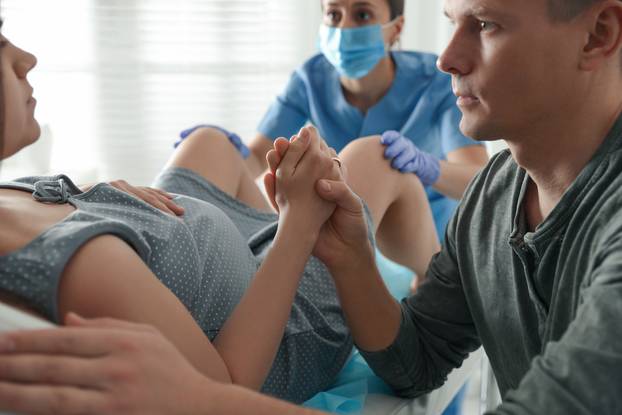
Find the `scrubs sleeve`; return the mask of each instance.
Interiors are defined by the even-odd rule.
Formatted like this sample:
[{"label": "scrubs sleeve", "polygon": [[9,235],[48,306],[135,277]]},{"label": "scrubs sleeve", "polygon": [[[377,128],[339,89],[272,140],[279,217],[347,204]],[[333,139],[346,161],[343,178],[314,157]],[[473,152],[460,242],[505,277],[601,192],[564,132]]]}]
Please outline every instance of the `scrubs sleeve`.
[{"label": "scrubs sleeve", "polygon": [[443,154],[446,154],[464,147],[482,144],[463,135],[459,128],[460,122],[462,117],[462,113],[455,104],[455,97],[453,94],[449,94],[445,99],[442,107],[443,109],[439,119],[440,125]]},{"label": "scrubs sleeve", "polygon": [[503,404],[488,415],[516,415],[539,414],[559,415],[574,414],[607,414],[620,413],[622,403],[622,226],[618,226],[609,239],[605,239],[595,262],[596,266],[589,279],[590,283],[583,290],[580,297],[581,303],[574,319],[559,341],[549,343],[543,354],[534,359],[529,370],[517,388],[506,394]]},{"label": "scrubs sleeve", "polygon": [[413,398],[429,392],[443,385],[452,370],[460,366],[470,353],[480,347],[480,341],[464,293],[455,256],[454,233],[456,220],[459,215],[455,215],[448,228],[442,250],[432,260],[427,273],[427,280],[422,284],[414,295],[401,302],[402,318],[400,329],[394,342],[387,349],[377,352],[360,351],[375,373],[391,386],[397,395],[407,398]]},{"label": "scrubs sleeve", "polygon": [[298,72],[294,72],[284,90],[274,101],[261,121],[258,127],[258,132],[273,140],[279,137],[284,137],[288,138],[297,133],[305,124],[309,118],[309,105],[306,87]]}]

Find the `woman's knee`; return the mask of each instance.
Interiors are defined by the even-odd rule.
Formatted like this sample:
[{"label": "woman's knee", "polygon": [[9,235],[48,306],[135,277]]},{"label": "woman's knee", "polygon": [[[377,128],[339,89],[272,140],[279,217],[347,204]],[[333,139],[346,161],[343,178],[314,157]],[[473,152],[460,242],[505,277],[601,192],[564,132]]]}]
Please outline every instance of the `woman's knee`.
[{"label": "woman's knee", "polygon": [[385,147],[381,143],[379,135],[365,137],[359,138],[352,141],[340,152],[340,157],[345,163],[349,170],[359,171],[361,170],[366,171],[375,175],[380,175],[386,178],[390,177],[397,179],[401,173],[391,168],[390,160],[387,160],[384,155]]},{"label": "woman's knee", "polygon": [[190,143],[196,147],[201,147],[213,151],[230,153],[239,155],[234,146],[230,143],[229,139],[221,130],[210,127],[200,127],[191,133],[182,143],[182,145],[186,145]]},{"label": "woman's knee", "polygon": [[391,167],[391,161],[384,156],[386,147],[382,144],[380,135],[373,136],[363,137],[352,141],[341,151],[340,156],[350,171],[357,172],[354,174],[370,174],[381,179],[387,186],[391,183],[401,191],[414,192],[425,194],[425,190],[419,179],[415,174],[407,173],[403,173]]},{"label": "woman's knee", "polygon": [[349,142],[340,153],[340,157],[350,157],[370,159],[384,160],[384,147],[380,141],[381,137],[377,135],[372,136],[362,137]]},{"label": "woman's knee", "polygon": [[201,127],[194,131],[180,144],[178,154],[182,152],[184,160],[192,159],[203,162],[213,162],[217,160],[224,161],[235,164],[238,163],[242,164],[243,160],[239,153],[229,141],[228,137],[221,131],[217,129],[209,127]]}]

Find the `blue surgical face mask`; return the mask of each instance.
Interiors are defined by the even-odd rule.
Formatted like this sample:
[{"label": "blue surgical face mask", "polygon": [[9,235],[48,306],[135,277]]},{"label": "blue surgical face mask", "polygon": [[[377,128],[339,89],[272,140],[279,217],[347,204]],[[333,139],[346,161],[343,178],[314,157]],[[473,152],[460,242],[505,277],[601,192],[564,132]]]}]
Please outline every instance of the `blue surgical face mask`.
[{"label": "blue surgical face mask", "polygon": [[353,79],[358,79],[366,76],[386,55],[387,51],[383,35],[383,26],[378,24],[352,28],[338,28],[322,25],[319,31],[319,44],[321,52],[342,76]]}]

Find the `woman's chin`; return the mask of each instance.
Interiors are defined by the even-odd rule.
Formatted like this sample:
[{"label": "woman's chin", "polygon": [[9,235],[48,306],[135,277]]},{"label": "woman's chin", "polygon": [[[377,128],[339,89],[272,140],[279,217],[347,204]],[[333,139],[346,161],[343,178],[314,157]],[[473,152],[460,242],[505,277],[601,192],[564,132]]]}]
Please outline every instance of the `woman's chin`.
[{"label": "woman's chin", "polygon": [[35,124],[30,132],[21,139],[23,140],[15,140],[15,141],[8,139],[5,140],[4,147],[0,156],[0,160],[6,159],[18,153],[25,148],[26,148],[36,142],[40,137],[41,133],[41,129],[38,123],[35,122]]},{"label": "woman's chin", "polygon": [[32,139],[28,145],[29,145],[39,140],[39,139],[41,135],[41,128],[39,123],[35,120],[33,120],[32,133],[29,135],[33,138]]}]

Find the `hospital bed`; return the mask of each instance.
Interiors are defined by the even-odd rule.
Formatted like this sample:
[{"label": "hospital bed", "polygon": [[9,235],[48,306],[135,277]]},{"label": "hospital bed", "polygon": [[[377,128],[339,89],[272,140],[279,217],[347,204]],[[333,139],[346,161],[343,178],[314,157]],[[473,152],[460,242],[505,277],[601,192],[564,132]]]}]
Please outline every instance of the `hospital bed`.
[{"label": "hospital bed", "polygon": [[[399,398],[385,394],[372,393],[367,396],[362,412],[358,411],[364,415],[436,415],[441,413],[470,375],[480,364],[483,352],[479,350],[471,354],[461,367],[450,374],[447,381],[443,387],[421,398],[411,400]],[[53,327],[53,325],[40,319],[28,315],[13,308],[0,303],[0,332],[28,329],[40,329]],[[0,412],[0,415],[12,415],[6,413]]]},{"label": "hospital bed", "polygon": [[[0,302],[0,333],[28,329],[43,329],[53,327],[52,324],[8,306]],[[0,412],[0,415],[14,415],[6,412]]]},{"label": "hospital bed", "polygon": [[[342,411],[335,411],[336,413],[370,415],[439,415],[447,406],[453,397],[480,364],[483,353],[480,349],[470,355],[460,368],[455,370],[450,374],[446,383],[439,389],[423,397],[415,399],[403,399],[387,394],[371,393],[364,397],[360,407],[347,409]],[[53,327],[53,325],[38,318],[31,316],[13,308],[0,303],[0,332],[28,329],[40,329]],[[1,411],[0,415],[12,415]]]},{"label": "hospital bed", "polygon": [[453,371],[448,377],[447,381],[442,387],[423,397],[415,399],[401,399],[393,396],[381,394],[370,394],[367,398],[362,415],[440,415],[448,405],[459,390],[475,371],[480,367],[484,353],[481,348],[469,356],[463,363],[461,367]]}]

